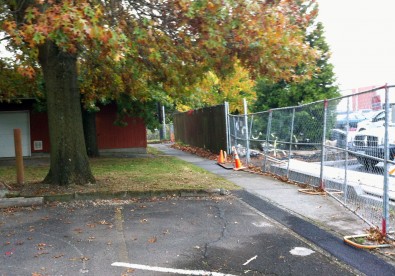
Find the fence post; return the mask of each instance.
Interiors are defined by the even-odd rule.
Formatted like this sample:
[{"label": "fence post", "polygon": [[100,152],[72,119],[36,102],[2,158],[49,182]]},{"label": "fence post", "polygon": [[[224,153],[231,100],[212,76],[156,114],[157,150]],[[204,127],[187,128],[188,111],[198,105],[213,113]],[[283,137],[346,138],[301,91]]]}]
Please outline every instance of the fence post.
[{"label": "fence post", "polygon": [[291,124],[290,137],[289,153],[288,156],[287,173],[287,178],[289,178],[289,174],[290,164],[292,148],[293,138],[294,125],[295,115],[295,108],[293,108]]},{"label": "fence post", "polygon": [[321,153],[321,157],[320,176],[320,187],[323,191],[325,189],[324,176],[324,170],[325,154],[326,146],[325,148],[326,136],[327,118],[328,100],[324,100],[324,109],[323,128],[322,138]]},{"label": "fence post", "polygon": [[162,122],[162,127],[163,139],[166,140],[166,130],[165,115],[165,108],[162,104],[162,111],[161,109],[163,121]]},{"label": "fence post", "polygon": [[237,145],[237,131],[236,127],[237,125],[238,117],[234,117],[233,119],[233,123],[234,137],[234,145],[232,146],[236,147]]},{"label": "fence post", "polygon": [[227,147],[226,150],[229,155],[231,152],[231,146],[230,131],[229,108],[229,103],[225,101],[224,104],[225,121],[226,127],[226,143]]},{"label": "fence post", "polygon": [[271,128],[272,114],[272,110],[269,110],[269,115],[267,128],[266,135],[266,139],[264,151],[264,157],[263,161],[262,170],[264,173],[266,170],[266,162],[268,151],[269,143],[269,139]]},{"label": "fence post", "polygon": [[243,98],[244,112],[244,123],[246,131],[245,135],[246,139],[246,162],[247,166],[250,161],[250,155],[249,140],[249,136],[248,121],[248,117],[247,102],[245,98]]},{"label": "fence post", "polygon": [[251,115],[250,123],[249,126],[250,124],[249,131],[249,139],[251,139],[252,135],[253,123],[254,119],[254,115]]},{"label": "fence post", "polygon": [[346,124],[346,130],[345,143],[346,141],[345,150],[345,167],[344,184],[344,188],[343,192],[344,196],[344,204],[347,204],[347,200],[348,182],[348,160],[349,156],[348,152],[349,148],[348,144],[349,126],[349,121],[350,103],[350,97],[347,97],[347,105]]},{"label": "fence post", "polygon": [[388,196],[389,190],[388,184],[389,180],[388,170],[389,148],[389,142],[388,138],[389,132],[388,126],[389,128],[389,101],[388,88],[386,84],[385,87],[385,126],[384,149],[384,173],[383,171],[384,176],[383,199],[383,206],[382,229],[382,234],[384,235],[388,234],[387,233],[389,218],[389,194]]}]

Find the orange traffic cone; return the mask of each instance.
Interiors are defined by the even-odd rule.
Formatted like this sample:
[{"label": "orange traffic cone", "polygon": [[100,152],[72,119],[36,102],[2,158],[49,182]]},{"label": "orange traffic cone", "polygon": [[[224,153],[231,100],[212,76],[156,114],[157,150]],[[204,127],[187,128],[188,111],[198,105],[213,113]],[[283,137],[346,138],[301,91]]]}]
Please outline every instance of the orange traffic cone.
[{"label": "orange traffic cone", "polygon": [[234,168],[232,169],[237,170],[243,169],[246,167],[243,167],[238,155],[236,151],[235,150],[234,157],[235,155],[234,164]]},{"label": "orange traffic cone", "polygon": [[224,157],[223,150],[220,150],[220,153],[217,160],[218,164],[222,164],[226,162],[224,162]]}]

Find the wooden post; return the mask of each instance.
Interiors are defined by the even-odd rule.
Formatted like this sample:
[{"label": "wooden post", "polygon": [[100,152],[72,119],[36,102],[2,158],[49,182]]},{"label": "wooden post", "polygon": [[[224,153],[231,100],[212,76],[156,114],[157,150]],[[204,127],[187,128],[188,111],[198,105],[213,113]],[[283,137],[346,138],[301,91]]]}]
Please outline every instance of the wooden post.
[{"label": "wooden post", "polygon": [[23,157],[22,146],[21,129],[17,128],[19,129],[14,129],[14,138],[15,152],[16,162],[17,182],[19,184],[23,184],[24,182],[24,172]]}]

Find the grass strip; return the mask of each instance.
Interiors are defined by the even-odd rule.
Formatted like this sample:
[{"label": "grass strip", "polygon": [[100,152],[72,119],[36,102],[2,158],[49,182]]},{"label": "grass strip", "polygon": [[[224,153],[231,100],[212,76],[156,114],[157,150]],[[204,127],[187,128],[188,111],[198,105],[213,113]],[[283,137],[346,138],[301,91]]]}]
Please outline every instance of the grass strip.
[{"label": "grass strip", "polygon": [[44,184],[41,183],[49,169],[49,159],[37,159],[37,162],[28,162],[31,164],[25,167],[25,185],[17,185],[16,180],[16,171],[15,166],[10,165],[0,166],[0,181],[15,190],[20,192],[24,196],[40,196],[62,194],[85,193],[99,192],[114,193],[122,191],[138,192],[172,191],[183,190],[181,191],[195,190],[216,189],[220,188],[228,190],[234,190],[240,188],[229,181],[194,165],[171,156],[163,156],[158,152],[150,148],[149,153],[140,157],[127,158],[121,157],[108,157],[92,158],[90,161],[91,168],[96,180],[96,184],[59,186]]}]

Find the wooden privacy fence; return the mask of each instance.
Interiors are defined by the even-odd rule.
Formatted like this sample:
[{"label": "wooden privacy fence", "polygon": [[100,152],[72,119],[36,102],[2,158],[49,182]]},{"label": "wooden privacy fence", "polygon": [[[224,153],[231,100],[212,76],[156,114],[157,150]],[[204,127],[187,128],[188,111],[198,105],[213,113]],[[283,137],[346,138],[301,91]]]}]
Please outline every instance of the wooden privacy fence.
[{"label": "wooden privacy fence", "polygon": [[227,104],[203,108],[175,114],[173,119],[174,125],[175,140],[185,144],[202,148],[209,150],[214,153],[227,149],[227,108],[226,109]]}]

